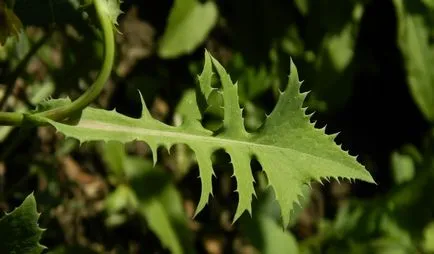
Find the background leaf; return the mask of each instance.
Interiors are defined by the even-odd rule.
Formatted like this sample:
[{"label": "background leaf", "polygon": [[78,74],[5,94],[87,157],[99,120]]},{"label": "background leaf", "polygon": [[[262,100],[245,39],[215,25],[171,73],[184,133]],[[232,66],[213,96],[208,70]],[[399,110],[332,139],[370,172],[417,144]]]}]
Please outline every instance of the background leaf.
[{"label": "background leaf", "polygon": [[424,238],[423,247],[426,252],[430,253],[434,252],[434,223],[432,222],[429,224],[428,224],[424,231]]},{"label": "background leaf", "polygon": [[169,16],[168,23],[163,36],[160,41],[158,52],[159,56],[163,58],[172,58],[183,54],[190,53],[203,43],[206,37],[217,21],[218,9],[213,1],[209,1],[202,3],[197,0],[175,0]]},{"label": "background leaf", "polygon": [[[254,208],[255,212],[252,217],[244,216],[241,219],[241,229],[242,233],[256,249],[260,253],[268,254],[277,253],[288,253],[295,254],[299,253],[299,250],[297,242],[293,234],[289,231],[282,230],[282,228],[279,224],[279,209],[274,201],[275,198],[271,190],[262,188],[263,189],[259,195],[257,200],[254,201]],[[260,182],[266,179],[259,177]]]},{"label": "background leaf", "polygon": [[187,227],[187,218],[183,208],[181,198],[176,188],[173,184],[170,175],[165,172],[159,167],[154,168],[152,163],[142,158],[135,156],[127,155],[124,150],[124,145],[118,142],[108,142],[103,148],[103,153],[108,157],[110,154],[115,155],[116,161],[112,157],[105,162],[113,169],[118,183],[115,190],[111,192],[106,201],[106,210],[110,216],[106,222],[112,226],[117,226],[123,223],[127,220],[122,212],[125,210],[139,214],[146,222],[147,227],[159,238],[163,246],[171,251],[171,253],[193,253],[191,234]]},{"label": "background leaf", "polygon": [[405,61],[404,62],[407,73],[408,84],[412,95],[415,101],[422,112],[429,121],[434,121],[434,75],[431,69],[432,64],[434,61],[434,48],[430,39],[431,33],[431,28],[434,23],[430,20],[428,10],[424,9],[421,1],[394,0],[398,18],[398,42]]}]

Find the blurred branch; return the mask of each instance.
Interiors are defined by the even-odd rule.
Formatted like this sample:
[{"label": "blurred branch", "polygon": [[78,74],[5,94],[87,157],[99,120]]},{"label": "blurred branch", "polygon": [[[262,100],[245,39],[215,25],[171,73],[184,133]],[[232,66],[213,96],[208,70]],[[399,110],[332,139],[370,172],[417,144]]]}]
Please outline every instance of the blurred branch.
[{"label": "blurred branch", "polygon": [[14,86],[15,86],[16,80],[22,72],[23,72],[27,65],[30,60],[37,52],[50,38],[53,32],[53,29],[50,29],[41,39],[37,41],[27,53],[25,56],[16,67],[9,75],[7,75],[4,81],[0,83],[4,83],[7,87],[5,92],[4,95],[0,101],[0,110],[3,110],[8,98],[12,94]]}]

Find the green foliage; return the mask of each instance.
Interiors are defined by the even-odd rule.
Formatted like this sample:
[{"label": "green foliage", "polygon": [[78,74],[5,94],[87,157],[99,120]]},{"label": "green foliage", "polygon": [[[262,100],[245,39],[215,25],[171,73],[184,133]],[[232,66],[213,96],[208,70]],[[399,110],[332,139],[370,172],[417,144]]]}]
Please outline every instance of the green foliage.
[{"label": "green foliage", "polygon": [[434,54],[433,45],[430,37],[433,33],[432,26],[434,24],[431,18],[431,10],[427,9],[421,1],[394,0],[394,2],[398,18],[398,42],[405,61],[404,61],[407,73],[407,78],[411,93],[414,99],[421,111],[429,121],[434,122],[434,75],[431,70],[431,66],[434,61]]},{"label": "green foliage", "polygon": [[104,147],[103,153],[106,162],[117,183],[116,189],[106,198],[106,210],[109,216],[105,222],[111,226],[117,226],[127,220],[128,214],[126,211],[139,214],[146,221],[149,228],[159,238],[163,245],[173,253],[192,253],[191,238],[186,226],[187,219],[183,211],[180,195],[171,181],[171,177],[159,167],[154,168],[152,163],[136,156],[129,156],[125,154],[124,145],[116,142],[109,142]]},{"label": "green foliage", "polygon": [[[430,231],[429,224],[432,220],[430,212],[434,206],[431,198],[433,173],[432,160],[432,145],[426,145],[423,160],[413,149],[406,147],[401,154],[407,154],[406,160],[412,158],[414,172],[414,177],[404,182],[400,182],[385,195],[378,195],[375,199],[365,200],[353,200],[342,206],[333,222],[324,223],[320,237],[307,240],[302,244],[303,253],[316,253],[313,251],[325,246],[330,246],[322,253],[430,253],[426,246],[429,246]],[[425,252],[419,252],[423,247]],[[395,164],[399,167],[406,166]]]},{"label": "green foliage", "polygon": [[307,0],[296,0],[295,3],[298,9],[303,15],[307,15],[309,11],[309,1]]},{"label": "green foliage", "polygon": [[[0,219],[0,252],[33,253],[23,245],[32,244],[36,253],[41,253],[40,241],[48,245],[50,253],[251,253],[421,253],[433,253],[434,133],[432,129],[434,117],[433,47],[434,0],[403,0],[383,1],[347,0],[320,1],[242,0],[219,1],[205,0],[143,1],[92,0],[0,0],[0,109],[0,122],[9,126],[0,126],[0,208],[16,206],[11,202],[34,190],[42,215],[37,214],[33,196],[29,196],[19,208]],[[372,172],[379,186],[363,183],[351,184],[354,178],[372,182],[372,177],[357,161],[334,144],[335,135],[324,134],[342,130],[336,142],[361,156],[358,160]],[[30,239],[14,243],[13,227],[2,226],[12,220],[21,221],[13,224]],[[72,111],[67,110],[82,92],[92,95]],[[206,53],[202,71],[200,53],[205,44],[214,57]],[[300,88],[298,72],[307,82]],[[47,123],[56,126],[58,133],[51,126],[32,128]],[[38,224],[48,229],[42,236]],[[198,72],[197,84],[195,92],[193,79]],[[5,251],[3,246],[12,246],[15,251]],[[61,133],[80,140],[62,138]],[[93,140],[111,141],[106,143],[86,142]],[[17,218],[24,211],[31,215]],[[92,102],[95,107],[82,109]],[[143,97],[136,96],[138,87]],[[103,110],[115,107],[116,111]]]},{"label": "green foliage", "polygon": [[217,21],[218,13],[217,6],[213,1],[209,1],[202,3],[197,0],[175,0],[169,16],[165,32],[159,43],[158,53],[161,58],[173,58],[183,54],[190,53],[198,47],[203,42],[210,31],[215,25]]},{"label": "green foliage", "polygon": [[298,248],[297,243],[294,237],[290,234],[286,232],[282,231],[282,229],[276,222],[269,218],[265,216],[255,217],[249,223],[250,227],[245,228],[246,235],[250,239],[252,243],[260,252],[266,254],[279,253],[298,254]]},{"label": "green foliage", "polygon": [[[258,199],[253,205],[255,212],[251,218],[246,216],[241,218],[241,231],[257,250],[261,253],[267,254],[276,253],[288,253],[295,254],[299,253],[298,243],[292,233],[287,231],[282,231],[282,229],[278,222],[278,211],[276,217],[276,212],[279,209],[274,201],[274,196],[271,190],[267,189],[268,190],[262,190],[258,197]],[[264,182],[263,176],[258,182]],[[294,219],[295,216],[291,218]]]},{"label": "green foliage", "polygon": [[391,158],[391,163],[393,171],[395,183],[400,184],[409,181],[413,179],[416,172],[416,162],[420,162],[420,155],[417,150],[414,146],[406,146],[402,148],[402,151],[396,151],[392,153]]},{"label": "green foliage", "polygon": [[36,202],[33,194],[30,194],[19,207],[15,208],[11,213],[6,213],[0,220],[0,253],[20,253],[39,254],[46,248],[39,244],[43,230],[38,226],[38,222],[39,215],[36,208]]},{"label": "green foliage", "polygon": [[[329,8],[344,8],[348,14],[342,15],[336,15],[336,19],[328,19],[324,21],[328,30],[322,39],[320,49],[316,56],[315,67],[315,78],[313,81],[315,88],[315,99],[319,100],[317,103],[325,102],[326,105],[332,109],[340,108],[351,95],[351,86],[346,86],[346,79],[350,78],[347,73],[352,73],[351,63],[353,60],[358,32],[364,9],[363,5],[357,1],[345,1],[342,7],[336,7],[324,6],[317,1],[318,6],[314,6],[316,12]],[[335,90],[340,90],[339,99],[336,96]],[[316,13],[311,14],[316,16]]]},{"label": "green foliage", "polygon": [[429,224],[428,224],[424,231],[424,240],[423,247],[426,252],[430,253],[434,252],[434,223],[432,222]]},{"label": "green foliage", "polygon": [[187,144],[195,153],[200,169],[202,192],[196,213],[203,209],[212,191],[212,179],[213,173],[211,155],[214,151],[222,148],[230,155],[237,184],[237,192],[240,200],[233,220],[238,219],[246,209],[251,214],[251,201],[254,194],[254,181],[250,167],[251,157],[255,156],[265,172],[281,207],[281,218],[285,226],[289,223],[290,213],[302,192],[303,185],[310,184],[311,180],[319,181],[332,178],[358,179],[370,182],[374,182],[369,174],[355,159],[341,150],[333,141],[335,135],[329,136],[325,135],[323,130],[316,130],[310,122],[302,106],[306,94],[299,94],[300,84],[296,67],[292,64],[288,87],[281,94],[278,103],[261,128],[256,133],[248,133],[245,129],[241,110],[238,104],[237,85],[233,83],[224,68],[206,52],[204,71],[199,79],[201,89],[206,100],[210,92],[211,60],[218,73],[223,88],[222,95],[225,104],[223,126],[219,131],[214,133],[202,127],[196,119],[186,118],[182,125],[177,127],[169,126],[153,119],[144,103],[140,119],[129,118],[116,112],[90,108],[84,110],[82,116],[76,125],[68,125],[48,120],[56,129],[69,137],[77,138],[81,142],[98,140],[128,142],[135,140],[146,141],[153,152],[155,164],[157,160],[157,148],[162,145],[168,149],[176,143]]}]

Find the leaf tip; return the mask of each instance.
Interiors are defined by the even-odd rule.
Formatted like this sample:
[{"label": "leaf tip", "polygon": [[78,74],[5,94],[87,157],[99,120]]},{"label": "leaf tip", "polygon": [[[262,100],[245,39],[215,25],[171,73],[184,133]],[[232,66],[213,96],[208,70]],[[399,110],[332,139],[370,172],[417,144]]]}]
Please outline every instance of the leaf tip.
[{"label": "leaf tip", "polygon": [[289,78],[292,80],[297,81],[295,82],[299,84],[299,86],[300,86],[302,82],[299,81],[299,77],[297,68],[291,56],[290,61],[290,73]]},{"label": "leaf tip", "polygon": [[140,90],[138,90],[138,91],[140,98],[141,104],[142,106],[141,119],[148,120],[148,119],[152,119],[152,117],[147,107],[144,99],[142,94]]}]

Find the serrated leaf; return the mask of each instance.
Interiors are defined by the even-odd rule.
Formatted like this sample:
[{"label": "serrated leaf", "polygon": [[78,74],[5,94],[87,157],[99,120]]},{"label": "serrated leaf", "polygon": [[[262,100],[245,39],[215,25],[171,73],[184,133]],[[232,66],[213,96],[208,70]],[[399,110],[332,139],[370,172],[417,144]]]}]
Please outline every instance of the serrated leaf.
[{"label": "serrated leaf", "polygon": [[192,120],[190,121],[196,120],[200,120],[201,118],[201,112],[200,112],[196,102],[197,101],[195,92],[193,89],[189,89],[184,92],[184,93],[179,103],[176,107],[175,112],[176,116],[181,118],[183,120]]},{"label": "serrated leaf", "polygon": [[250,164],[253,155],[258,160],[267,176],[270,184],[281,207],[281,214],[284,225],[288,225],[290,214],[294,205],[302,194],[302,188],[313,180],[320,181],[331,178],[336,178],[358,179],[373,183],[372,177],[356,159],[340,149],[334,142],[335,135],[327,136],[323,130],[315,129],[302,107],[306,94],[300,94],[299,90],[301,85],[295,65],[291,61],[291,73],[286,91],[282,92],[276,106],[263,125],[258,131],[251,133],[245,132],[241,111],[239,107],[236,87],[222,67],[215,59],[211,59],[219,74],[223,88],[224,108],[224,123],[222,129],[213,132],[201,126],[199,122],[187,121],[176,127],[167,125],[151,117],[143,101],[142,117],[138,119],[131,118],[112,111],[90,108],[85,109],[80,119],[75,126],[56,122],[47,119],[57,130],[70,137],[78,139],[82,142],[96,140],[128,142],[135,140],[139,140],[147,142],[153,152],[155,164],[157,157],[157,148],[162,146],[168,149],[174,144],[181,143],[188,145],[195,154],[199,165],[202,190],[197,212],[205,206],[212,191],[212,181],[213,172],[211,160],[211,155],[215,150],[223,149],[230,155],[233,166],[239,197],[239,201],[234,220],[238,218],[245,210],[250,211],[252,195],[254,195],[253,180]]},{"label": "serrated leaf", "polygon": [[205,57],[203,70],[201,74],[198,76],[198,80],[199,84],[197,87],[196,95],[197,94],[196,98],[197,104],[199,109],[202,114],[208,109],[208,104],[207,102],[211,94],[215,89],[212,86],[212,78],[213,74],[212,69],[212,62],[210,56],[210,55],[205,53]]},{"label": "serrated leaf", "polygon": [[432,122],[434,121],[434,74],[431,69],[434,62],[434,46],[430,41],[432,22],[429,17],[429,10],[418,0],[394,0],[395,8],[397,13],[398,25],[398,43],[404,59],[404,63],[407,73],[407,81],[413,98],[426,119]]},{"label": "serrated leaf", "polygon": [[[201,113],[196,102],[196,92],[192,89],[187,89],[184,93],[179,103],[175,108],[174,121],[173,121],[175,126],[179,126],[182,122],[187,121],[193,121],[197,122],[201,117]],[[194,156],[190,150],[186,146],[182,144],[178,144],[175,148],[173,155],[177,166],[177,172],[176,170],[177,177],[182,177],[187,173],[191,166],[194,160]]]},{"label": "serrated leaf", "polygon": [[213,1],[209,1],[202,3],[197,0],[175,0],[172,8],[170,12],[166,29],[159,46],[158,51],[159,56],[163,58],[173,58],[183,54],[189,53],[196,49],[205,39],[207,35],[217,22],[218,11],[216,5]]},{"label": "serrated leaf", "polygon": [[113,26],[117,26],[118,24],[117,20],[119,15],[123,12],[120,9],[120,5],[121,1],[119,0],[102,0],[101,3],[103,7],[104,11],[111,21],[113,25]]},{"label": "serrated leaf", "polygon": [[23,202],[22,204],[10,213],[8,213],[0,219],[0,253],[15,253],[38,254],[42,252],[46,248],[38,243],[40,239],[43,231],[38,225],[37,220],[38,222],[39,215],[36,209],[36,202],[33,194],[30,194]]}]

